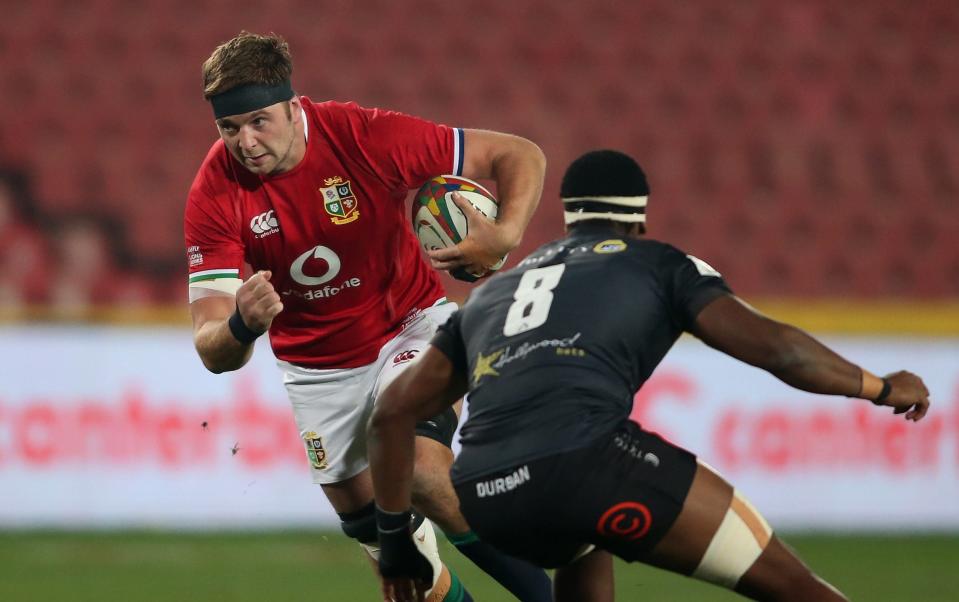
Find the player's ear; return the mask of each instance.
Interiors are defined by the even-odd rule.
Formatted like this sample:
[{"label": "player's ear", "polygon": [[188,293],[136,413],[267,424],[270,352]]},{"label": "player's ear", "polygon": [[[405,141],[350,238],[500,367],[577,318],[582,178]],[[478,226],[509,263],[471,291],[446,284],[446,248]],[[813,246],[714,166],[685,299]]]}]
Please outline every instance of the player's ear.
[{"label": "player's ear", "polygon": [[295,93],[289,102],[287,111],[292,123],[296,124],[301,120],[302,116],[301,103],[299,98]]}]

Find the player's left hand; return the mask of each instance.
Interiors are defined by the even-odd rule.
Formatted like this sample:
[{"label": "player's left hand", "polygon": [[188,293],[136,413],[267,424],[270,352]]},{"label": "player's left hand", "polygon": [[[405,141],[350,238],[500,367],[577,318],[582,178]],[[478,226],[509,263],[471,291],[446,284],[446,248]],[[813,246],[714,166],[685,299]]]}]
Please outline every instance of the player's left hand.
[{"label": "player's left hand", "polygon": [[404,540],[394,539],[391,543],[384,542],[381,535],[381,550],[379,563],[384,599],[395,602],[424,602],[427,591],[432,587],[433,569],[429,562],[415,546],[409,533],[403,533]]},{"label": "player's left hand", "polygon": [[891,386],[889,396],[882,402],[878,404],[894,408],[894,414],[905,414],[904,418],[908,420],[917,421],[925,416],[930,406],[929,391],[922,379],[918,376],[908,371],[898,371],[884,376]]},{"label": "player's left hand", "polygon": [[382,582],[383,588],[384,600],[388,602],[424,602],[426,594],[430,587],[430,583],[419,580],[414,580],[399,578],[393,578],[391,579],[383,578]]},{"label": "player's left hand", "polygon": [[448,248],[428,251],[432,267],[441,270],[460,271],[459,268],[479,277],[487,274],[492,267],[518,244],[515,234],[507,226],[488,219],[458,192],[454,192],[451,197],[456,206],[460,208],[467,221],[467,236],[459,244]]},{"label": "player's left hand", "polygon": [[433,583],[433,568],[429,561],[419,550],[413,540],[411,511],[399,512],[384,511],[376,507],[378,537],[380,545],[378,566],[383,588],[384,600],[396,602],[422,602]]}]

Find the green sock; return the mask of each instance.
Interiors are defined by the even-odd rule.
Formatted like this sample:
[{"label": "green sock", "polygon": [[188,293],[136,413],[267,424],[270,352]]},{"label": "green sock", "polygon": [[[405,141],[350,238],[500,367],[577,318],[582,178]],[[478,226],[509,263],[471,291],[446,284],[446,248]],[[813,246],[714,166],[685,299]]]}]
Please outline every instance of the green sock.
[{"label": "green sock", "polygon": [[443,602],[474,602],[473,599],[463,585],[457,576],[448,565],[447,565],[451,578],[451,584],[450,589],[446,596],[444,597]]},{"label": "green sock", "polygon": [[473,543],[479,540],[478,536],[472,531],[468,531],[461,534],[452,534],[444,532],[448,540],[455,546],[465,545]]},{"label": "green sock", "polygon": [[525,561],[508,556],[479,539],[473,531],[454,535],[446,534],[450,542],[465,556],[504,587],[518,599],[527,602],[551,602],[553,598],[552,593],[552,582],[544,570]]}]

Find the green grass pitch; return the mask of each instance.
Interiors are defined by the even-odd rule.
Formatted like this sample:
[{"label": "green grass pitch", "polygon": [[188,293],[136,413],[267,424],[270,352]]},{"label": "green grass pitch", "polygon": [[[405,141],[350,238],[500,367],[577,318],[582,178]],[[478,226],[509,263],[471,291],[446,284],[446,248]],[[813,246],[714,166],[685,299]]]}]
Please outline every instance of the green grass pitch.
[{"label": "green grass pitch", "polygon": [[[210,534],[153,532],[13,532],[0,533],[0,600],[7,602],[91,601],[158,602],[219,602],[274,601],[346,602],[380,600],[370,569],[357,546],[337,532]],[[959,599],[959,535],[855,536],[785,534],[782,538],[799,552],[812,568],[855,600],[945,602]],[[616,564],[617,601],[719,601],[740,599],[720,589],[640,565]],[[478,601],[507,601],[513,598],[459,554],[441,537],[441,551]]]}]

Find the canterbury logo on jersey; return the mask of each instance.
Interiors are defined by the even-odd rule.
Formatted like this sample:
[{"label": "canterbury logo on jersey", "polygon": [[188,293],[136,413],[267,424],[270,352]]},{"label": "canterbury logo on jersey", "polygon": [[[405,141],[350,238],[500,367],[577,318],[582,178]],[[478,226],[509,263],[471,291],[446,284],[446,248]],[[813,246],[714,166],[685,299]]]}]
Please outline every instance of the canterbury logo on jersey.
[{"label": "canterbury logo on jersey", "polygon": [[271,234],[279,232],[278,221],[274,214],[275,210],[271,210],[258,215],[251,219],[250,224],[250,228],[257,238],[261,238]]}]

